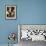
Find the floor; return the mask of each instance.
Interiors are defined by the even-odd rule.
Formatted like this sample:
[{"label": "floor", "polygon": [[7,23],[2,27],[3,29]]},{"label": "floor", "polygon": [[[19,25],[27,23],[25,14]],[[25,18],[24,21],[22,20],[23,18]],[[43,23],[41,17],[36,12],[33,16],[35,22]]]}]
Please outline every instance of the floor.
[{"label": "floor", "polygon": [[[46,42],[44,41],[36,41],[32,42],[31,40],[25,41],[27,40],[21,40],[19,44],[15,44],[12,46],[46,46]],[[0,46],[8,46],[8,44],[0,44]],[[11,45],[10,44],[10,46],[11,46]]]},{"label": "floor", "polygon": [[20,46],[46,46],[46,42],[44,41],[36,41],[32,42],[31,40],[25,41],[27,40],[21,40],[20,42]]}]

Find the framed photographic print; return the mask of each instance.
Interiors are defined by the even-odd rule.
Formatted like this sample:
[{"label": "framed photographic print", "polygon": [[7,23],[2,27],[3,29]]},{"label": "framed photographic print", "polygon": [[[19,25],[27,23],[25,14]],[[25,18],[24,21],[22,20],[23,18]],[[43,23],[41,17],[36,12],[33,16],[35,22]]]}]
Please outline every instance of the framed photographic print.
[{"label": "framed photographic print", "polygon": [[6,5],[6,19],[16,19],[16,5]]}]

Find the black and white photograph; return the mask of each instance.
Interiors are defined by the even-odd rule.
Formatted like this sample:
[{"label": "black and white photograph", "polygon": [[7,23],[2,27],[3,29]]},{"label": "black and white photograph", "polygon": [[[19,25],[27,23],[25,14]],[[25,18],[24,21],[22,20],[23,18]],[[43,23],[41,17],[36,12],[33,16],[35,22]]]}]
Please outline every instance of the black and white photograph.
[{"label": "black and white photograph", "polygon": [[6,5],[6,19],[16,19],[16,6],[14,5]]}]

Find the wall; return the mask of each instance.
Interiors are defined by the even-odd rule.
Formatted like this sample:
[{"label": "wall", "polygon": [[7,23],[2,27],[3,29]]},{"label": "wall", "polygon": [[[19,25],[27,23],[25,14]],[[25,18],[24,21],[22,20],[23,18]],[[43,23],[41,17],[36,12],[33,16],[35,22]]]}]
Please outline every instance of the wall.
[{"label": "wall", "polygon": [[[26,0],[28,1],[24,0],[26,1],[22,2],[21,7],[22,8],[20,12],[21,12],[21,16],[20,21],[21,24],[46,24],[46,0]],[[24,10],[23,11],[23,9],[24,9]]]},{"label": "wall", "polygon": [[[9,42],[8,38],[8,34],[11,32],[16,32],[16,36],[18,34],[17,25],[19,22],[19,15],[18,14],[19,14],[18,10],[19,12],[18,8],[19,10],[18,1],[16,0],[7,0],[3,1],[5,0],[0,0],[0,44],[7,44]],[[11,4],[16,5],[17,9],[17,18],[16,20],[6,20],[5,17],[5,5],[8,5],[6,4]],[[19,38],[17,38],[15,42],[18,43],[17,39]]]},{"label": "wall", "polygon": [[[46,0],[0,0],[0,44],[7,44],[8,42],[8,41],[7,37],[10,32],[16,32],[17,35],[18,30],[17,29],[17,25],[20,24],[46,24]],[[15,20],[5,20],[5,4],[15,4],[17,8],[17,19]],[[17,40],[16,38],[16,42],[17,44]]]}]

